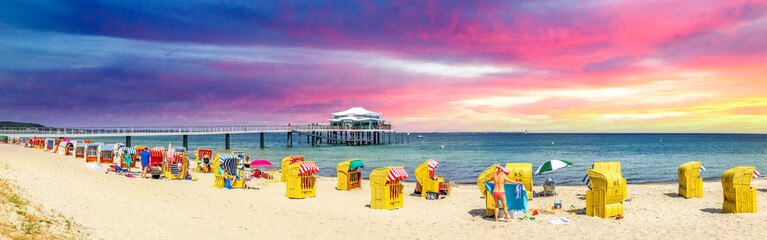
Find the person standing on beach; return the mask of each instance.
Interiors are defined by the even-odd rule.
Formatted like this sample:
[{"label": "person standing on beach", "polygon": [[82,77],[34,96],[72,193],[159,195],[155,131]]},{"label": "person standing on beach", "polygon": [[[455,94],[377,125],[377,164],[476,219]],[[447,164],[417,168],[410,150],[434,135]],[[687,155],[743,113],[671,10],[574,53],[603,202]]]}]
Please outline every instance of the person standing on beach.
[{"label": "person standing on beach", "polygon": [[142,166],[141,176],[142,178],[146,178],[146,175],[149,171],[149,159],[151,156],[151,155],[148,150],[144,150],[146,151],[141,152],[140,155]]},{"label": "person standing on beach", "polygon": [[[494,199],[496,203],[495,216],[495,221],[498,222],[498,214],[499,212],[498,207],[502,208],[505,214],[506,222],[510,222],[510,220],[505,194],[505,190],[504,183],[519,184],[523,184],[520,182],[513,181],[506,176],[508,170],[500,166],[496,166],[496,173],[493,178],[484,182],[494,181],[494,188],[492,194]],[[501,204],[498,203],[500,199]]]},{"label": "person standing on beach", "polygon": [[125,164],[125,169],[126,167],[127,171],[131,171],[132,160],[129,153],[128,153],[127,149],[124,149],[123,155]]}]

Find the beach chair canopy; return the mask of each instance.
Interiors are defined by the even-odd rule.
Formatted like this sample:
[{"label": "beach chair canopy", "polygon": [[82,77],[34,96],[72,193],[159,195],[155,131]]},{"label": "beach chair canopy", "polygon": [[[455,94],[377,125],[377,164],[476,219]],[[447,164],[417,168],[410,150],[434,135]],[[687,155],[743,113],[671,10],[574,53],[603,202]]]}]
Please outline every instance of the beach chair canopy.
[{"label": "beach chair canopy", "polygon": [[182,153],[186,152],[186,148],[182,147],[177,147],[173,148],[173,151],[176,152]]},{"label": "beach chair canopy", "polygon": [[235,155],[231,154],[219,154],[218,156],[220,160],[220,166],[222,169],[226,169],[230,174],[236,174],[238,173],[237,168],[237,161],[239,161],[239,157]]},{"label": "beach chair canopy", "polygon": [[354,160],[350,161],[349,168],[349,170],[353,170],[357,168],[361,168],[364,167],[364,163],[361,160],[357,159],[359,160]]},{"label": "beach chair canopy", "polygon": [[209,157],[213,157],[213,151],[208,149],[197,149],[195,154],[197,158],[202,158],[203,155],[207,153]]},{"label": "beach chair canopy", "polygon": [[399,167],[391,167],[387,179],[387,183],[389,183],[396,180],[402,180],[407,179],[408,175],[404,169],[405,168]]},{"label": "beach chair canopy", "polygon": [[150,152],[151,157],[162,157],[165,150],[164,148],[153,148],[155,149],[151,149],[147,150]]},{"label": "beach chair canopy", "polygon": [[103,145],[99,146],[101,147],[100,151],[114,151],[115,147],[115,145],[111,145],[111,144],[109,145]]},{"label": "beach chair canopy", "polygon": [[428,164],[428,167],[429,171],[433,172],[434,170],[439,164],[437,161],[433,160],[429,160],[427,164]]},{"label": "beach chair canopy", "polygon": [[126,150],[128,154],[136,154],[136,148],[134,147],[124,147],[119,150],[120,153],[124,153]]},{"label": "beach chair canopy", "polygon": [[319,168],[317,167],[315,162],[303,162],[299,163],[301,164],[299,168],[299,175],[310,175],[318,172],[319,170]]},{"label": "beach chair canopy", "polygon": [[181,152],[174,152],[172,156],[172,160],[168,162],[173,163],[180,163],[182,162],[185,155],[185,153]]},{"label": "beach chair canopy", "polygon": [[86,144],[86,149],[89,150],[98,150],[99,145],[97,144],[88,144],[87,146]]},{"label": "beach chair canopy", "polygon": [[297,162],[304,161],[304,156],[291,156],[290,163],[291,164]]},{"label": "beach chair canopy", "polygon": [[81,142],[78,142],[76,146],[78,148],[82,148],[86,147],[86,144]]}]

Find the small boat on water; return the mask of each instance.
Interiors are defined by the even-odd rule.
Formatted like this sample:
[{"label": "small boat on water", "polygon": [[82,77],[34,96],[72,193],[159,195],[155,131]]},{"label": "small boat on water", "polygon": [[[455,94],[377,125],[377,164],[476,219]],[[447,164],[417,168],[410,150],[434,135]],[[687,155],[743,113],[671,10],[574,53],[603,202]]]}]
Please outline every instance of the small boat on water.
[{"label": "small boat on water", "polygon": [[422,135],[418,135],[417,138],[424,138],[424,136]]}]

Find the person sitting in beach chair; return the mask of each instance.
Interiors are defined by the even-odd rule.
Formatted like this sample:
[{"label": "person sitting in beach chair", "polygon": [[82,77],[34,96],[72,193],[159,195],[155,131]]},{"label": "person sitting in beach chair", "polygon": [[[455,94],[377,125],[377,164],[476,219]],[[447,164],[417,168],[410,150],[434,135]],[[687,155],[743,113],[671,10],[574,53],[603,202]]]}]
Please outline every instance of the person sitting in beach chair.
[{"label": "person sitting in beach chair", "polygon": [[203,173],[210,173],[211,171],[210,159],[210,155],[206,153],[203,156],[203,163],[202,167]]},{"label": "person sitting in beach chair", "polygon": [[221,167],[219,167],[218,171],[224,178],[225,183],[225,187],[228,189],[232,189],[232,183],[236,180],[237,176],[236,175],[229,172],[228,169]]}]

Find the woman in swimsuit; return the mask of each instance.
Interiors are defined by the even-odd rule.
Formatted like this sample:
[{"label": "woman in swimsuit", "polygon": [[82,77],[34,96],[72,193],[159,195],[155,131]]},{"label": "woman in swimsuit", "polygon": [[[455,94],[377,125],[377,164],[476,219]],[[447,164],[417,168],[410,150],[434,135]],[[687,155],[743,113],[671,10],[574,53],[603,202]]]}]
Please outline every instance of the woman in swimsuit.
[{"label": "woman in swimsuit", "polygon": [[[496,169],[496,173],[494,177],[484,182],[494,181],[493,196],[495,200],[496,204],[495,215],[495,221],[498,222],[498,214],[499,212],[498,207],[502,208],[505,214],[506,222],[510,222],[509,214],[506,205],[506,201],[504,185],[505,183],[518,184],[523,184],[520,182],[513,181],[507,177],[507,170],[499,165]],[[501,205],[497,204],[500,199]]]}]

